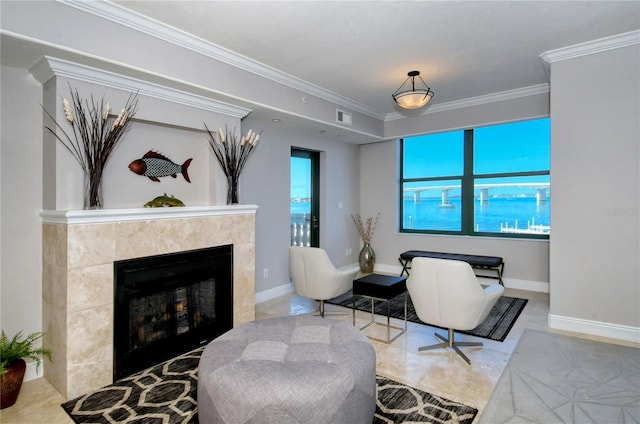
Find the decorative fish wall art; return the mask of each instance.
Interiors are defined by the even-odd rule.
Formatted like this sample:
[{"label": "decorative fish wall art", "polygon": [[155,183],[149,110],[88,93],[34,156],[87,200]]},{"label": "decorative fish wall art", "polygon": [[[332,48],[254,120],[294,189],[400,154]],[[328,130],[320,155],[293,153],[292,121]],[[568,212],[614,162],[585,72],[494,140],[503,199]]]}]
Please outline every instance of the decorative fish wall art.
[{"label": "decorative fish wall art", "polygon": [[172,176],[170,177],[176,178],[178,173],[181,173],[185,180],[190,183],[191,182],[188,173],[188,168],[193,158],[188,159],[181,165],[175,163],[163,155],[159,153],[150,150],[142,158],[132,161],[129,165],[129,169],[136,174],[144,176],[155,182],[160,182],[159,177]]}]

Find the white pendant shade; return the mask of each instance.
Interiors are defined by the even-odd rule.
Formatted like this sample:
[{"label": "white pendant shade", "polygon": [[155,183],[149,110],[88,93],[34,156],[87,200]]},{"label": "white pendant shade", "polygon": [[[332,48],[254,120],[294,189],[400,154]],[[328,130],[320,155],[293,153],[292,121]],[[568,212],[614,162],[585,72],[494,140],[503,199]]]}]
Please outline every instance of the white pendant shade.
[{"label": "white pendant shade", "polygon": [[[405,109],[418,109],[427,105],[434,95],[433,91],[429,88],[419,75],[419,71],[412,71],[408,73],[408,77],[400,87],[392,96],[395,102],[401,107]],[[416,87],[415,80],[417,76],[423,87]],[[403,90],[406,84],[408,87]]]},{"label": "white pendant shade", "polygon": [[433,96],[433,91],[417,90],[415,91],[408,91],[400,93],[394,96],[396,103],[401,107],[405,109],[417,109],[422,107],[426,105],[430,101]]}]

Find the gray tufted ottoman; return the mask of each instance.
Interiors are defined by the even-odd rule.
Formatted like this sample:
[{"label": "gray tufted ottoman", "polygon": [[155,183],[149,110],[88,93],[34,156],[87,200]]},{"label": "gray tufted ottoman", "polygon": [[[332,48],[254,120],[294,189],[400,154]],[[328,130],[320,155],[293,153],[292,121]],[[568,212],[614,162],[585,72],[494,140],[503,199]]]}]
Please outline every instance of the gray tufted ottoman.
[{"label": "gray tufted ottoman", "polygon": [[223,423],[306,423],[313,424],[362,423],[371,424],[375,410],[376,395],[375,352],[369,340],[348,323],[314,316],[292,316],[254,321],[236,327],[210,343],[205,349],[200,360],[198,374],[198,411],[200,424]]}]

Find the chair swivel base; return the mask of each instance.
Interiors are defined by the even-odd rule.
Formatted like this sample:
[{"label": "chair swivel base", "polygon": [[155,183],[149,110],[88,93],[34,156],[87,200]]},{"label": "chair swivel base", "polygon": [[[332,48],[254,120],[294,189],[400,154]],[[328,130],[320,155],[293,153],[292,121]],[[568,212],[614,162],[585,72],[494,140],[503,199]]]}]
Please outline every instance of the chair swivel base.
[{"label": "chair swivel base", "polygon": [[323,300],[319,300],[319,310],[312,315],[316,316],[325,317],[325,315],[336,315],[345,316],[349,314],[347,312],[337,311],[326,311],[325,308],[325,301]]},{"label": "chair swivel base", "polygon": [[469,359],[458,347],[479,347],[483,346],[483,342],[456,342],[454,338],[454,329],[448,329],[448,338],[445,337],[437,333],[433,333],[438,339],[442,340],[442,343],[426,346],[418,348],[418,352],[440,348],[446,348],[448,347],[454,349],[456,353],[470,365],[472,364]]}]

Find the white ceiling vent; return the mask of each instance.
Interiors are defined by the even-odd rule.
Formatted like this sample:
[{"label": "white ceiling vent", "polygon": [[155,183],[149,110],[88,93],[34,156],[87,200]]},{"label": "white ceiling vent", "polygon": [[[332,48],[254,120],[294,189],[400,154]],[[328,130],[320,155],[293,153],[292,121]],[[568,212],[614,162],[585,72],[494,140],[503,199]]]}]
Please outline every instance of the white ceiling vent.
[{"label": "white ceiling vent", "polygon": [[336,110],[336,122],[351,126],[352,124],[352,116],[351,114],[341,110],[337,109]]}]

